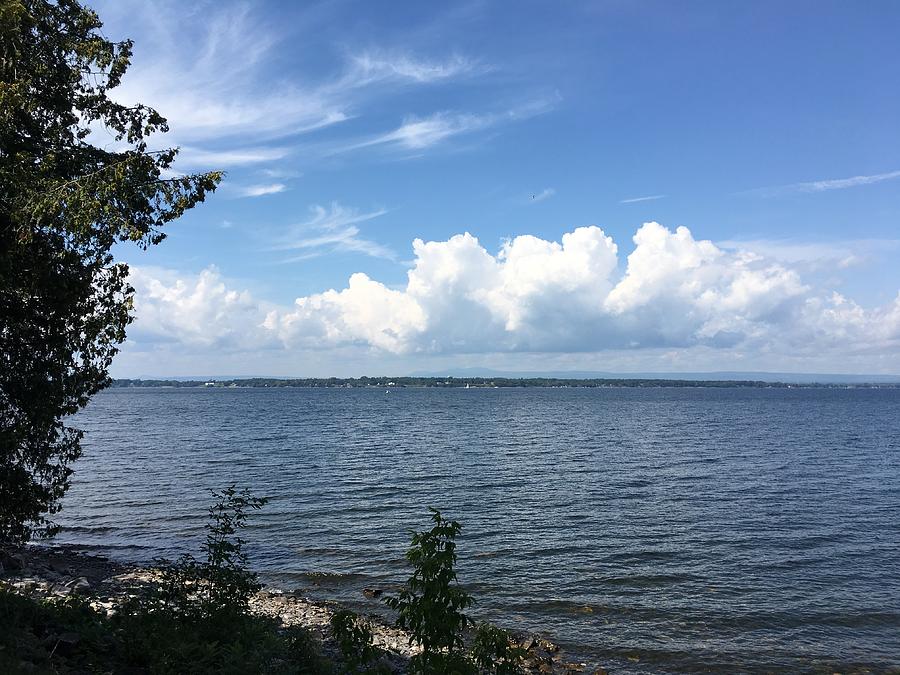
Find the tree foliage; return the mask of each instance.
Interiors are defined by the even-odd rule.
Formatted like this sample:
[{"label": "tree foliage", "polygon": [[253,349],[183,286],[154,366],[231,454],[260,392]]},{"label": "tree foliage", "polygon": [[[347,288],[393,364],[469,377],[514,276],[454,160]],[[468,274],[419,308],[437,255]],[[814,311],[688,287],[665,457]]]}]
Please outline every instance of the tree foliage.
[{"label": "tree foliage", "polygon": [[111,42],[102,33],[98,16],[75,0],[0,0],[0,542],[14,543],[53,532],[52,516],[69,484],[72,462],[79,457],[81,432],[64,424],[63,419],[81,409],[93,394],[109,384],[108,368],[131,320],[133,290],[127,280],[128,266],[115,262],[110,250],[116,242],[133,242],[145,249],[165,238],[161,228],[203,200],[222,178],[218,172],[181,176],[169,170],[178,149],[153,150],[148,144],[154,136],[168,131],[166,119],[146,105],[124,105],[109,95],[127,71],[132,51],[131,41]]}]

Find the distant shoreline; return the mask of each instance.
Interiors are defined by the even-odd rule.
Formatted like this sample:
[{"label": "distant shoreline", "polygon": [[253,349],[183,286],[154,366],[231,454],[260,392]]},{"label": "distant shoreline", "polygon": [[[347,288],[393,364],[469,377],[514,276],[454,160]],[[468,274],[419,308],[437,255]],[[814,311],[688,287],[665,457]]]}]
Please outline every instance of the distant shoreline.
[{"label": "distant shoreline", "polygon": [[443,377],[361,377],[353,378],[247,378],[199,380],[161,379],[115,379],[110,386],[114,388],[382,388],[442,388],[446,389],[471,388],[816,388],[839,389],[900,389],[900,382],[776,382],[757,380],[709,380],[645,378],[575,378]]}]

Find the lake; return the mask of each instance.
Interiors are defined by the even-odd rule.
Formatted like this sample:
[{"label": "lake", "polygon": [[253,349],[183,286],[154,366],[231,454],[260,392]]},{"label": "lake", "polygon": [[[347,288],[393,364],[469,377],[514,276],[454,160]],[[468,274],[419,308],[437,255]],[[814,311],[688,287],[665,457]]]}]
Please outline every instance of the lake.
[{"label": "lake", "polygon": [[102,391],[74,422],[86,431],[85,448],[58,521],[66,527],[57,539],[123,560],[141,562],[194,549],[202,537],[210,490],[235,483],[271,500],[247,529],[252,564],[269,583],[322,599],[338,599],[364,612],[387,612],[377,601],[362,597],[364,586],[392,590],[406,577],[404,554],[411,530],[428,527],[428,505],[461,522],[459,576],[478,601],[473,613],[507,628],[540,631],[560,643],[570,656],[620,672],[843,672],[900,669],[900,389],[616,388],[584,389],[147,389]]}]

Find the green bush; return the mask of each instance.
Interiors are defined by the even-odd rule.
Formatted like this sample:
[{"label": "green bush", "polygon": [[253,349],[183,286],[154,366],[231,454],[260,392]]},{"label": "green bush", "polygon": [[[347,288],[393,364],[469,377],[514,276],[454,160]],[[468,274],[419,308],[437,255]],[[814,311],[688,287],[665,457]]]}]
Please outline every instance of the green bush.
[{"label": "green bush", "polygon": [[398,597],[388,598],[384,601],[398,613],[396,625],[410,633],[410,642],[421,644],[422,652],[411,659],[411,672],[428,675],[447,674],[463,675],[476,672],[519,673],[520,652],[512,647],[505,632],[483,623],[476,633],[471,652],[465,649],[464,630],[473,623],[464,612],[475,600],[459,585],[455,568],[457,560],[455,540],[462,528],[458,522],[445,520],[438,510],[431,508],[433,526],[430,530],[414,533],[406,557],[414,570]]},{"label": "green bush", "polygon": [[150,600],[158,605],[157,609],[184,618],[210,619],[221,615],[225,618],[248,613],[250,599],[261,587],[255,574],[246,568],[247,559],[243,549],[245,542],[237,533],[245,527],[248,511],[258,510],[267,503],[267,499],[253,497],[247,489],[238,492],[233,485],[220,492],[212,492],[217,501],[209,510],[206,541],[201,547],[206,556],[206,561],[199,561],[190,555],[184,555],[175,562],[157,561],[162,576],[158,593]]},{"label": "green bush", "polygon": [[333,615],[330,623],[332,632],[342,656],[344,669],[347,673],[368,672],[374,662],[380,654],[380,650],[373,645],[373,633],[369,624],[351,611],[345,609],[337,612]]},{"label": "green bush", "polygon": [[114,625],[121,630],[130,661],[157,673],[181,673],[189,663],[191,672],[274,673],[322,672],[325,667],[308,632],[297,627],[283,628],[277,619],[252,613],[249,607],[250,598],[261,588],[257,576],[246,568],[245,542],[238,534],[245,526],[249,511],[260,509],[267,500],[252,497],[247,490],[238,491],[232,486],[220,492],[213,492],[216,502],[209,510],[206,541],[201,547],[205,561],[186,554],[174,562],[158,561],[161,582],[148,593],[135,599],[113,618]]},{"label": "green bush", "polygon": [[[174,562],[160,562],[160,582],[120,606],[112,616],[94,611],[84,598],[38,600],[0,589],[0,672],[129,672],[169,674],[245,673],[300,674],[387,672],[387,666],[379,661],[370,624],[347,609],[334,614],[330,626],[343,659],[340,668],[320,655],[318,641],[304,628],[282,626],[278,620],[252,612],[248,603],[260,586],[256,576],[245,568],[244,542],[239,535],[249,512],[261,508],[265,502],[233,487],[214,494],[218,502],[211,508],[203,561],[187,555]],[[432,529],[414,534],[406,557],[414,569],[399,596],[385,600],[397,613],[397,626],[409,632],[411,643],[421,644],[422,652],[410,660],[410,671],[424,675],[494,673],[506,675],[521,672],[522,650],[513,646],[506,632],[488,624],[478,624],[473,635],[465,630],[474,624],[464,612],[475,601],[458,583],[456,572],[456,538],[462,527],[432,509]]]},{"label": "green bush", "polygon": [[521,661],[526,653],[524,649],[514,646],[507,632],[489,623],[479,623],[471,647],[471,657],[475,666],[482,671],[504,675],[514,675],[521,672]]},{"label": "green bush", "polygon": [[124,604],[110,617],[93,610],[84,599],[40,600],[0,591],[0,672],[136,672],[166,674],[247,673],[292,674],[316,674],[332,672],[332,665],[320,656],[317,641],[302,627],[283,627],[277,619],[253,613],[248,606],[251,596],[260,588],[256,576],[245,568],[246,559],[238,532],[243,528],[249,511],[259,509],[265,502],[231,487],[215,495],[218,501],[210,510],[207,538],[202,548],[206,560],[199,561],[188,555],[160,567],[160,582]]},{"label": "green bush", "polygon": [[406,557],[414,570],[398,597],[387,598],[385,602],[398,613],[397,626],[409,632],[411,641],[422,645],[422,652],[411,660],[413,672],[432,673],[456,672],[465,661],[463,653],[463,631],[469,622],[463,611],[474,603],[473,598],[459,586],[454,568],[457,559],[455,539],[461,530],[459,522],[445,520],[437,509],[431,508],[433,526],[431,530],[414,533]]}]

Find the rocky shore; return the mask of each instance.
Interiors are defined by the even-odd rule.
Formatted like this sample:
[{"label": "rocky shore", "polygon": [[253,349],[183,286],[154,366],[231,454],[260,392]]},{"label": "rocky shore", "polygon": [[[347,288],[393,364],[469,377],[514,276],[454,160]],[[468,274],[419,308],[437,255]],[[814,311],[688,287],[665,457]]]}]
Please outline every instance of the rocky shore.
[{"label": "rocky shore", "polygon": [[[112,561],[105,557],[88,554],[73,547],[29,546],[20,550],[0,555],[0,583],[15,592],[41,598],[60,598],[75,594],[82,596],[97,611],[114,613],[122,600],[140,594],[155,582],[155,572],[149,568]],[[264,587],[251,601],[251,607],[257,612],[278,618],[286,625],[299,625],[306,629],[320,642],[323,654],[338,659],[338,650],[330,630],[331,616],[342,607],[335,603],[313,601],[296,592]],[[560,674],[589,673],[601,675],[607,672],[601,668],[590,668],[585,664],[568,661],[558,646],[546,638],[534,635],[517,635],[512,639],[527,651],[525,673]],[[382,617],[368,616],[376,646],[383,651],[382,661],[393,673],[407,672],[409,658],[419,650],[415,645],[410,645],[407,634],[385,622]],[[375,589],[366,592],[377,594]]]}]

